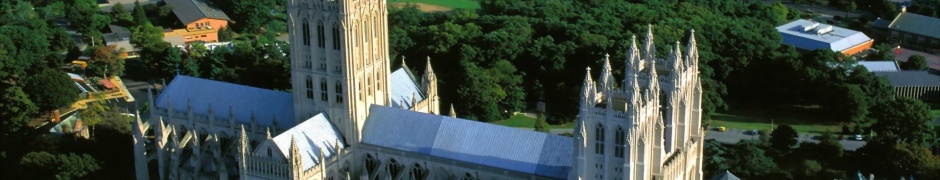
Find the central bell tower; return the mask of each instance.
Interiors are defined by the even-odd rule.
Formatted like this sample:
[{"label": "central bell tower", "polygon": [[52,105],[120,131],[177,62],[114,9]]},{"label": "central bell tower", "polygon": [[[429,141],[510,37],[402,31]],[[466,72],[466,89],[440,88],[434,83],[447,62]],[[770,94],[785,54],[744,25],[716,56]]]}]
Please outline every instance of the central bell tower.
[{"label": "central bell tower", "polygon": [[386,1],[382,0],[288,0],[288,24],[290,47],[292,89],[296,124],[320,113],[325,113],[329,119],[340,131],[349,145],[359,141],[361,129],[368,114],[368,108],[370,104],[388,105],[388,76],[390,71],[388,62],[387,21]]}]

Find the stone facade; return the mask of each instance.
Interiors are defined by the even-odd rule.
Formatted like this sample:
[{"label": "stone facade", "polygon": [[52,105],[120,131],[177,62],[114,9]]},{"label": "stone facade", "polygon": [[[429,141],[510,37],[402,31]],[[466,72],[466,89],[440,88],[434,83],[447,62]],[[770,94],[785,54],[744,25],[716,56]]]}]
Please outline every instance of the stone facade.
[{"label": "stone facade", "polygon": [[656,59],[653,43],[652,26],[650,26],[643,49],[638,49],[635,36],[626,61],[625,76],[621,88],[614,87],[614,79],[608,58],[605,59],[598,81],[592,80],[589,67],[583,86],[577,128],[575,132],[575,151],[572,169],[569,179],[612,179],[616,180],[675,179],[702,179],[701,164],[704,132],[701,127],[701,100],[702,92],[698,69],[698,56],[693,30],[690,37],[684,57],[678,40],[667,59]]}]

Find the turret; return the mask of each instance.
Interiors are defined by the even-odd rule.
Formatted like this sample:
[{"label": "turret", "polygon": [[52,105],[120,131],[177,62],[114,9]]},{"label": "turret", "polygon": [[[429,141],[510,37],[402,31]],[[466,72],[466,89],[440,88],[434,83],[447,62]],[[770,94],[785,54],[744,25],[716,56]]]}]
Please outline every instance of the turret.
[{"label": "turret", "polygon": [[613,79],[612,72],[609,60],[609,54],[605,54],[604,62],[603,65],[599,79],[600,83],[598,88],[600,88],[598,90],[605,93],[605,96],[610,93],[608,92],[613,89]]},{"label": "turret", "polygon": [[698,57],[697,44],[695,38],[695,32],[693,28],[691,31],[690,29],[690,35],[689,40],[687,44],[687,48],[686,52],[689,54],[685,57],[685,62],[689,68],[695,68],[692,70],[698,72]]},{"label": "turret", "polygon": [[451,104],[450,109],[450,117],[454,118],[458,117],[456,115],[456,112],[454,108],[453,104]]},{"label": "turret", "polygon": [[[297,144],[294,136],[292,134],[289,150],[288,159],[290,163],[290,169],[292,174],[292,178],[291,179],[297,180],[302,179],[303,168],[302,163],[302,159],[299,148]],[[323,163],[321,158],[319,163]]]},{"label": "turret", "polygon": [[591,67],[587,67],[586,72],[585,79],[582,86],[582,100],[581,105],[582,109],[592,106],[595,100],[594,97],[596,93],[594,86],[595,86],[594,82],[591,77],[590,68]]},{"label": "turret", "polygon": [[239,173],[241,173],[241,177],[247,177],[248,172],[247,171],[247,159],[249,152],[249,146],[247,134],[245,130],[244,125],[240,125],[240,133],[238,145],[239,159],[238,158]]},{"label": "turret", "polygon": [[625,64],[625,70],[624,72],[625,76],[622,90],[626,91],[629,90],[632,85],[638,81],[635,81],[637,74],[641,69],[641,62],[642,60],[640,52],[637,46],[636,36],[631,36],[631,46],[627,54],[627,58]]},{"label": "turret", "polygon": [[427,94],[426,99],[428,106],[428,112],[434,114],[443,114],[439,112],[439,104],[438,100],[439,98],[437,88],[437,79],[436,74],[433,70],[430,59],[428,56],[427,60],[426,69],[423,77],[422,84],[422,90]]},{"label": "turret", "polygon": [[671,51],[672,51],[670,58],[670,62],[672,66],[673,76],[677,75],[674,73],[678,73],[682,71],[686,65],[684,60],[682,57],[682,53],[680,47],[680,42],[676,40],[674,47]]}]

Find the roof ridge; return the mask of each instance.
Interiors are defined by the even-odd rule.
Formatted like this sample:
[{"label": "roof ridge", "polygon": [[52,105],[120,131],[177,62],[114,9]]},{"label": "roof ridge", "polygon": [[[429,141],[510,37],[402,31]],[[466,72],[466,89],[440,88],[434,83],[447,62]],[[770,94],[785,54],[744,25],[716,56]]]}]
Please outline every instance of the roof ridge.
[{"label": "roof ridge", "polygon": [[[197,4],[196,3],[197,0],[189,0],[198,10],[201,13],[206,17],[210,17],[202,7],[201,7]],[[208,4],[207,5],[208,7]]]}]

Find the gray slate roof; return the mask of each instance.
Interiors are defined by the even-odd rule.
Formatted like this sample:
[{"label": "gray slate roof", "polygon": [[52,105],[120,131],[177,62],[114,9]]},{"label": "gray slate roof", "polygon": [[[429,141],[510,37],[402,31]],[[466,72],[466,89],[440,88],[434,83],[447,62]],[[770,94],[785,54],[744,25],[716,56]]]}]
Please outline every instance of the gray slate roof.
[{"label": "gray slate roof", "polygon": [[237,122],[250,124],[252,113],[254,113],[257,124],[269,127],[273,125],[272,116],[277,118],[276,123],[279,129],[287,129],[293,127],[294,123],[293,102],[291,93],[270,90],[235,84],[191,77],[178,74],[170,84],[166,86],[154,102],[155,106],[159,108],[167,108],[171,103],[173,110],[186,113],[190,104],[195,115],[208,116],[210,103],[212,107],[214,117],[222,123],[228,123],[230,109]]},{"label": "gray slate roof", "polygon": [[183,24],[187,24],[203,18],[209,18],[227,20],[231,20],[223,11],[214,5],[209,3],[205,0],[164,0],[167,4],[173,7],[173,12]]},{"label": "gray slate roof", "polygon": [[321,113],[274,137],[273,141],[285,159],[289,158],[291,138],[294,138],[300,151],[302,161],[303,169],[308,169],[322,162],[319,158],[321,152],[324,158],[328,158],[336,154],[339,150],[343,149],[342,136],[338,129],[331,124],[325,114]]},{"label": "gray slate roof", "polygon": [[940,39],[940,19],[906,12],[901,12],[890,25],[890,28],[894,30],[898,30],[911,33],[934,38]]},{"label": "gray slate roof", "polygon": [[391,104],[392,107],[408,109],[412,107],[413,102],[412,101],[414,95],[414,99],[419,102],[424,100],[424,95],[421,91],[414,79],[408,68],[403,66],[403,67],[391,73],[389,77],[389,92]]},{"label": "gray slate roof", "polygon": [[741,179],[737,177],[731,173],[729,173],[731,172],[727,170],[718,175],[711,179],[714,180],[739,180]]},{"label": "gray slate roof", "polygon": [[876,72],[895,71],[899,71],[899,68],[895,61],[861,61],[857,63],[858,65],[863,66],[871,72]]},{"label": "gray slate roof", "polygon": [[874,72],[876,76],[886,77],[890,82],[892,86],[897,87],[913,87],[936,86],[940,86],[940,76],[932,74],[927,71],[897,71],[895,72]]},{"label": "gray slate roof", "polygon": [[455,160],[558,179],[566,179],[571,166],[571,156],[573,152],[573,139],[568,137],[509,127],[431,114],[417,112],[384,106],[371,105],[369,114],[362,131],[362,143]]}]

